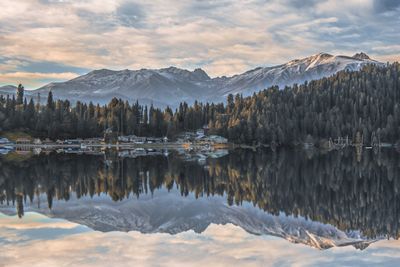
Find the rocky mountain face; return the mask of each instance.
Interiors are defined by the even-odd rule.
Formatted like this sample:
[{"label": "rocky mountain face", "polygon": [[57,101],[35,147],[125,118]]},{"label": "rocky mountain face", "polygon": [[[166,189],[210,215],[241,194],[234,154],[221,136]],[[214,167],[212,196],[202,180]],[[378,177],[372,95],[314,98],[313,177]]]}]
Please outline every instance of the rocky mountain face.
[{"label": "rocky mountain face", "polygon": [[[201,233],[211,224],[225,224],[230,223],[240,227],[251,234],[260,235],[271,235],[283,238],[291,242],[305,244],[320,249],[327,249],[333,247],[351,245],[360,249],[366,248],[373,240],[368,240],[356,231],[343,232],[331,225],[285,215],[273,215],[260,210],[249,203],[245,203],[241,206],[228,206],[224,197],[203,197],[196,199],[192,194],[187,197],[182,197],[177,189],[171,191],[161,190],[152,195],[141,195],[139,199],[126,199],[122,201],[115,202],[105,195],[93,198],[85,197],[78,200],[74,196],[68,201],[54,201],[52,210],[48,210],[45,196],[41,198],[42,207],[38,207],[36,203],[26,206],[24,211],[34,211],[50,217],[65,219],[91,228],[98,231],[139,231],[143,233],[164,233],[175,234],[190,230]],[[15,208],[7,206],[0,206],[0,212],[11,214],[15,214]]]},{"label": "rocky mountain face", "polygon": [[217,102],[224,101],[228,94],[242,94],[246,96],[274,85],[281,87],[330,76],[341,70],[355,71],[368,64],[383,64],[369,58],[365,53],[359,53],[352,56],[336,56],[324,53],[320,53],[306,58],[293,60],[285,64],[271,67],[261,67],[230,77],[223,77],[211,78],[201,69],[190,71],[173,67],[161,69],[150,69],[114,71],[105,69],[93,71],[87,74],[65,82],[52,83],[29,93],[34,94],[40,93],[44,98],[51,89],[55,98],[64,99],[69,99],[73,101],[91,101],[104,104],[114,97],[121,98],[133,102],[137,100],[144,105],[152,103],[156,106],[164,107],[168,105],[174,107],[178,106],[181,101],[192,103],[196,100],[201,101]]}]

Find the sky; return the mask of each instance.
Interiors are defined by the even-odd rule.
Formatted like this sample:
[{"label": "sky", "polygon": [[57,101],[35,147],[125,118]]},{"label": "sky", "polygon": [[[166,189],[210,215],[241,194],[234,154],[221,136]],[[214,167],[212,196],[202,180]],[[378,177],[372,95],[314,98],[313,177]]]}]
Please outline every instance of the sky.
[{"label": "sky", "polygon": [[375,59],[385,62],[400,61],[400,0],[250,0],[155,0],[149,1],[113,0],[0,0],[0,85],[23,83],[27,89],[34,89],[49,82],[67,80],[95,69],[105,68],[118,70],[124,69],[159,68],[173,66],[189,69],[202,68],[212,77],[237,74],[258,66],[269,66],[312,55],[321,52],[350,55],[363,51]]},{"label": "sky", "polygon": [[139,232],[111,232],[105,233],[94,231],[87,227],[59,219],[51,219],[36,213],[26,213],[23,219],[0,214],[0,243],[1,247],[0,266],[96,266],[244,266],[397,266],[400,259],[400,248],[398,240],[384,240],[371,244],[367,249],[360,251],[350,246],[334,248],[322,251],[300,244],[294,244],[277,237],[251,235],[240,228],[231,224],[223,225],[212,224],[201,234],[190,231],[174,235],[160,233],[154,234],[143,234]]}]

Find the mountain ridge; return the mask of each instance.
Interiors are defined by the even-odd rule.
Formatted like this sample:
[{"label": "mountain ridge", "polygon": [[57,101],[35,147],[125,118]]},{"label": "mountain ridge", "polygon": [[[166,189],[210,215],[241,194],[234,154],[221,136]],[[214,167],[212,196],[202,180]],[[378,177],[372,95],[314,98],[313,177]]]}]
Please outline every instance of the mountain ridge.
[{"label": "mountain ridge", "polygon": [[137,100],[144,104],[151,104],[162,107],[169,106],[176,107],[183,101],[191,104],[196,100],[200,101],[217,102],[225,101],[228,94],[240,94],[247,96],[271,86],[284,87],[330,76],[342,70],[356,71],[369,64],[384,64],[372,59],[366,53],[360,52],[352,56],[336,55],[325,53],[320,53],[304,58],[292,60],[284,64],[267,67],[258,67],[236,75],[211,78],[203,69],[197,68],[192,71],[171,66],[171,67],[158,69],[120,70],[98,69],[64,82],[54,82],[29,92],[33,94],[40,93],[45,97],[50,90],[56,99],[69,99],[73,101],[96,102],[104,104],[114,97],[125,99],[132,102]]}]

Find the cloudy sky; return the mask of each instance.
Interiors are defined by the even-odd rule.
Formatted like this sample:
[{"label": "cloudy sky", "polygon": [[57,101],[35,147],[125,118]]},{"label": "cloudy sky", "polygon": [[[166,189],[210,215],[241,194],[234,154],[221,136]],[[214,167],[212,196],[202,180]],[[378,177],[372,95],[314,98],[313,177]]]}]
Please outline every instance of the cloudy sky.
[{"label": "cloudy sky", "polygon": [[257,66],[265,66],[283,63],[289,60],[322,52],[351,55],[360,50],[381,61],[400,61],[400,0],[245,0],[241,1],[231,0],[154,0],[150,1],[112,0],[0,0],[0,85],[23,83],[29,88],[35,88],[48,82],[66,80],[94,69],[104,68],[122,69],[158,68],[172,66],[190,69],[201,67],[212,76],[236,74]]}]

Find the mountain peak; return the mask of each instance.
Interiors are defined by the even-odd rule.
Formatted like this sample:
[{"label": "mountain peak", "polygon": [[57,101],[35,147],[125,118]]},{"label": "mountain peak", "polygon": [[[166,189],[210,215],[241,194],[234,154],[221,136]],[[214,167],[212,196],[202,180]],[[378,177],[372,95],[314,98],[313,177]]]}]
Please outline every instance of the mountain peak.
[{"label": "mountain peak", "polygon": [[173,74],[176,78],[181,79],[185,79],[193,81],[197,81],[199,82],[211,79],[207,74],[206,72],[199,68],[195,69],[194,71],[190,71],[186,69],[183,69],[172,66],[163,69],[153,70],[159,73],[166,73]]},{"label": "mountain peak", "polygon": [[113,73],[116,71],[111,71],[113,70],[102,68],[104,69],[99,69],[91,71],[92,72],[87,73],[87,75],[104,75]]},{"label": "mountain peak", "polygon": [[200,68],[196,68],[193,72],[194,75],[201,80],[207,80],[211,79],[207,73],[202,69]]},{"label": "mountain peak", "polygon": [[320,53],[309,56],[304,58],[292,60],[285,64],[283,65],[294,65],[298,64],[302,62],[317,62],[323,60],[328,59],[333,57],[333,55],[324,52],[320,52]]},{"label": "mountain peak", "polygon": [[330,54],[324,52],[320,52],[322,53],[319,53],[315,55],[310,57],[310,59],[315,60],[325,60],[331,58],[335,57],[334,56]]},{"label": "mountain peak", "polygon": [[367,60],[371,58],[366,54],[363,52],[359,52],[361,53],[355,53],[357,54],[353,55],[353,59],[354,58],[362,60]]},{"label": "mountain peak", "polygon": [[334,56],[330,54],[325,52],[321,52],[319,53],[315,56],[324,57],[332,57]]}]

